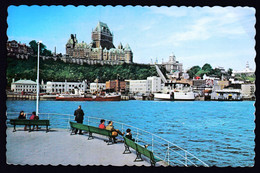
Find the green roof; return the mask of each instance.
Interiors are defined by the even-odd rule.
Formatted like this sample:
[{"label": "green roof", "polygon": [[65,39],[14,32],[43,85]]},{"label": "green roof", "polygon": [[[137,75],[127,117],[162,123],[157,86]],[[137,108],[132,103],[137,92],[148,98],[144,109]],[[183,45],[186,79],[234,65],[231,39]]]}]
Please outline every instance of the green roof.
[{"label": "green roof", "polygon": [[124,49],[124,50],[129,51],[131,51],[131,49],[129,45],[127,43]]},{"label": "green roof", "polygon": [[36,84],[34,85],[38,84],[34,81],[30,80],[19,80],[13,83],[16,84]]},{"label": "green roof", "polygon": [[99,32],[104,31],[106,31],[110,33],[110,31],[107,25],[107,24],[104,23],[99,21],[95,30]]}]

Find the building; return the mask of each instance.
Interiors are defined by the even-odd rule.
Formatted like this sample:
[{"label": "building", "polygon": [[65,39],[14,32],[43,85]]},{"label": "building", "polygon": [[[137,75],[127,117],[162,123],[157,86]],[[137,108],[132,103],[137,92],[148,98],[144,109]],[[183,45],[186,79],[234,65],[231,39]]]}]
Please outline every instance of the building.
[{"label": "building", "polygon": [[76,88],[79,89],[80,92],[84,92],[87,91],[87,80],[81,81],[83,82],[67,82],[65,79],[65,82],[57,82],[49,81],[45,83],[47,84],[42,84],[41,87],[42,92],[51,93],[73,93]]},{"label": "building", "polygon": [[244,99],[254,99],[255,97],[255,91],[256,87],[255,89],[255,84],[242,84],[241,86],[241,90],[243,98]]},{"label": "building", "polygon": [[242,90],[236,89],[225,89],[221,90],[216,90],[211,93],[211,100],[229,101],[237,101],[242,100],[241,91]]},{"label": "building", "polygon": [[181,76],[183,72],[183,64],[181,63],[178,62],[180,61],[176,61],[176,58],[174,54],[172,53],[169,57],[169,58],[168,62],[162,62],[162,66],[164,66],[167,72],[173,75],[175,76],[173,77],[177,77],[177,78]]},{"label": "building", "polygon": [[128,84],[129,85],[127,81],[111,80],[108,81],[106,81],[106,90],[112,92],[128,92],[129,90]]},{"label": "building", "polygon": [[76,33],[75,35],[71,34],[71,38],[68,41],[66,45],[66,55],[72,58],[79,58],[92,61],[94,60],[99,62],[101,61],[104,63],[103,61],[114,62],[114,61],[124,63],[132,63],[133,61],[133,54],[131,49],[129,45],[127,43],[124,48],[121,42],[116,49],[115,45],[114,47],[113,40],[113,35],[110,30],[106,23],[98,22],[97,26],[96,27],[92,33],[92,41],[89,45],[83,41],[82,43],[78,43],[78,41],[76,37]]},{"label": "building", "polygon": [[23,80],[21,79],[15,82],[15,79],[13,79],[11,85],[11,91],[18,93],[27,92],[36,93],[37,91],[37,82],[30,80],[23,79],[25,80]]},{"label": "building", "polygon": [[159,77],[154,76],[152,77],[147,77],[147,80],[127,80],[129,83],[129,89],[130,93],[135,94],[148,94],[157,92],[161,91],[161,78]]},{"label": "building", "polygon": [[27,60],[28,56],[28,55],[33,54],[33,50],[28,46],[25,45],[27,44],[23,44],[14,40],[11,41],[7,41],[7,45],[6,43],[7,49],[7,55],[10,56],[17,56],[19,59],[19,55],[20,55],[22,59],[23,58],[25,57]]},{"label": "building", "polygon": [[232,74],[232,76],[244,74],[247,76],[255,75],[254,74],[255,72],[249,67],[249,63],[247,61],[246,66],[246,68],[245,69],[240,71],[236,71],[234,70]]},{"label": "building", "polygon": [[106,83],[100,83],[92,82],[94,83],[90,83],[90,93],[92,94],[96,92],[103,91],[101,90],[106,90]]}]

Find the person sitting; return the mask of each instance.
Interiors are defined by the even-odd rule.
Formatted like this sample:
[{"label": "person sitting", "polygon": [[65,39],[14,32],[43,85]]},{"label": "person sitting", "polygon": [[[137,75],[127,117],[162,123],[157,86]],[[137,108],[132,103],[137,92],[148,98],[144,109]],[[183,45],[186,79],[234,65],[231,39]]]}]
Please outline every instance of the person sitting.
[{"label": "person sitting", "polygon": [[105,120],[103,119],[100,120],[99,128],[102,129],[106,129],[106,126],[103,124],[105,124]]},{"label": "person sitting", "polygon": [[[132,138],[131,128],[130,130],[129,128],[125,131],[127,132],[125,136],[127,138],[135,142],[135,139]],[[146,148],[148,147],[148,144],[143,146]]]},{"label": "person sitting", "polygon": [[118,129],[114,129],[113,123],[114,122],[110,121],[108,122],[108,126],[106,126],[106,130],[112,131],[112,136],[114,143],[118,143],[116,142],[116,138],[114,137],[118,136],[119,133],[122,137],[125,133],[123,131],[123,133],[119,130]]},{"label": "person sitting", "polygon": [[[29,119],[32,120],[39,120],[39,116],[36,115],[36,112],[32,112],[32,114]],[[39,129],[37,124],[36,126],[36,130],[38,130]],[[31,130],[34,130],[35,126],[36,125],[33,125],[33,129]]]},{"label": "person sitting", "polygon": [[[18,117],[18,119],[26,119],[26,113],[25,115],[24,111],[20,111],[20,113]],[[27,125],[25,125],[24,130],[25,132],[27,129]]]}]

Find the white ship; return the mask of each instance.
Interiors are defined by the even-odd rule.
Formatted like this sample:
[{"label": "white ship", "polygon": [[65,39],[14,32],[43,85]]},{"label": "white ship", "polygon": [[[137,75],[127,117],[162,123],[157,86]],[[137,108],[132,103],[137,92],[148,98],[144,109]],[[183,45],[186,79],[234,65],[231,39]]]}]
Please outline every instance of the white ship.
[{"label": "white ship", "polygon": [[157,73],[158,73],[162,80],[164,84],[164,86],[161,92],[157,93],[154,93],[154,100],[164,100],[187,101],[191,101],[195,100],[195,96],[190,85],[187,83],[175,83],[167,81],[157,65],[155,65]]},{"label": "white ship", "polygon": [[185,101],[191,101],[195,100],[195,97],[193,92],[189,84],[185,83],[165,83],[165,85],[160,93],[154,93],[154,100],[160,100]]}]

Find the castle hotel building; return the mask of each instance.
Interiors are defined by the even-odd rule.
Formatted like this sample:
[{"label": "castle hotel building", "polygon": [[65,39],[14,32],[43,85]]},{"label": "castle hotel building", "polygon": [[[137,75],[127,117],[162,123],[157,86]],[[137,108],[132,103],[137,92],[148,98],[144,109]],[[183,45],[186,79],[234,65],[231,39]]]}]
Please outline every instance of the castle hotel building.
[{"label": "castle hotel building", "polygon": [[129,45],[127,44],[123,47],[124,46],[120,43],[117,48],[114,46],[113,41],[113,35],[106,24],[101,22],[98,22],[98,24],[95,29],[92,33],[92,41],[89,45],[83,41],[81,42],[83,43],[78,43],[78,41],[76,37],[76,33],[75,35],[71,34],[71,38],[68,41],[66,45],[66,55],[73,58],[83,58],[89,60],[110,61],[115,61],[128,63],[132,63],[133,61],[133,54],[131,49]]}]

